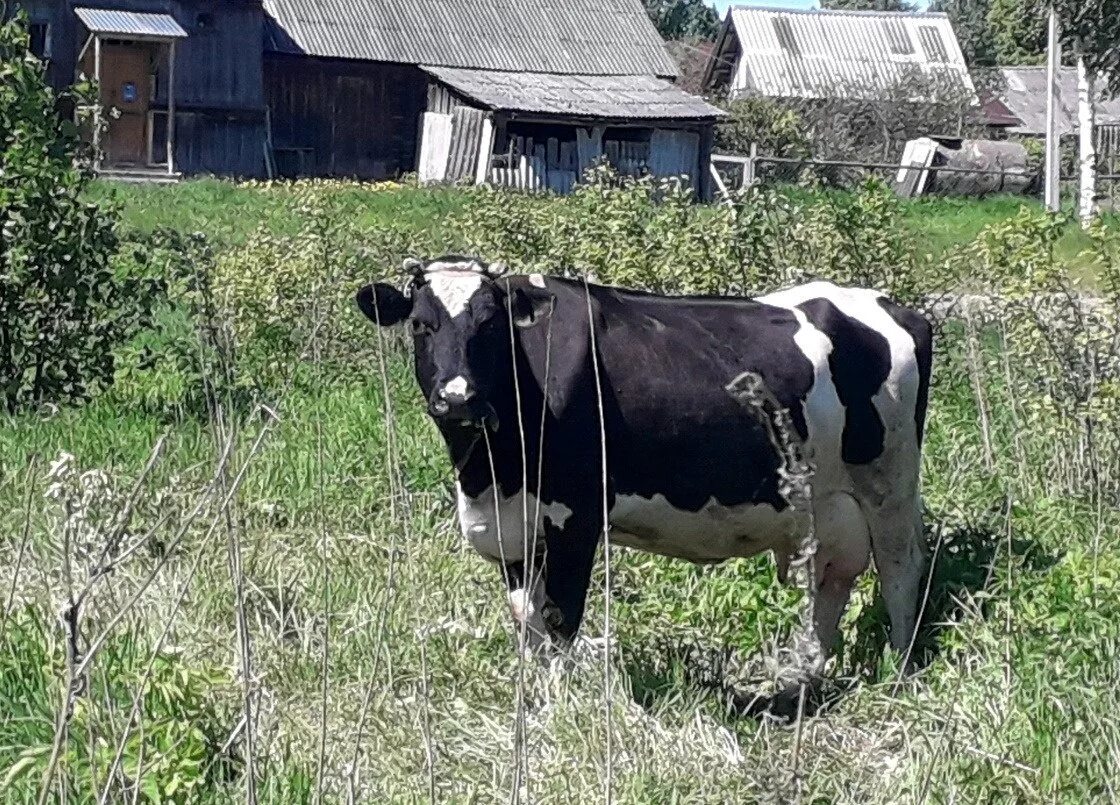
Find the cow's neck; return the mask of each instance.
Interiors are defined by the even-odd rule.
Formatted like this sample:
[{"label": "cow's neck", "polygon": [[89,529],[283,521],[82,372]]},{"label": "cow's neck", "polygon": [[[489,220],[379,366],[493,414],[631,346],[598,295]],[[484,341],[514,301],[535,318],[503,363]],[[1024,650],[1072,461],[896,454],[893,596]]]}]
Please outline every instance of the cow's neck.
[{"label": "cow's neck", "polygon": [[476,497],[493,486],[493,478],[497,478],[502,495],[509,496],[521,490],[525,481],[523,469],[526,465],[532,469],[530,484],[535,488],[540,414],[540,395],[533,388],[521,387],[521,417],[514,394],[509,394],[507,399],[493,401],[499,425],[497,431],[487,428],[485,433],[480,429],[440,428],[463,491],[471,497]]}]

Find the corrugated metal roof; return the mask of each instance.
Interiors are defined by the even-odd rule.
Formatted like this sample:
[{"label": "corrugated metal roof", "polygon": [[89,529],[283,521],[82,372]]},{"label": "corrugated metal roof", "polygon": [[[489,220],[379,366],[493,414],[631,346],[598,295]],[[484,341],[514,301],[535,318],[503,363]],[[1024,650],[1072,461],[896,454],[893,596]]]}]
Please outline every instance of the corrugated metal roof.
[{"label": "corrugated metal roof", "polygon": [[170,14],[148,13],[95,8],[74,8],[75,13],[89,31],[95,33],[149,39],[175,39],[187,37],[187,33]]},{"label": "corrugated metal roof", "polygon": [[604,119],[644,119],[648,120],[679,119],[714,119],[723,115],[719,109],[679,89],[668,81],[651,76],[605,76],[499,72],[425,66],[425,70],[436,79],[471,99],[493,110]]},{"label": "corrugated metal roof", "polygon": [[270,19],[267,50],[327,57],[450,67],[563,74],[676,76],[676,68],[639,0],[263,0]]},{"label": "corrugated metal roof", "polygon": [[[896,91],[903,85],[918,86],[917,98],[927,98],[933,86],[961,88],[973,93],[973,84],[949,18],[945,14],[830,11],[793,11],[735,7],[728,17],[738,41],[742,61],[733,91],[777,97],[828,98],[872,98]],[[918,79],[926,82],[924,92]]]},{"label": "corrugated metal roof", "polygon": [[[1005,87],[1000,98],[1011,112],[1022,121],[1022,125],[1008,129],[1013,133],[1044,136],[1046,129],[1047,88],[1047,73],[1045,67],[1011,67],[1001,69]],[[1060,68],[1058,79],[1059,92],[1058,119],[1059,133],[1064,136],[1076,132],[1078,128],[1078,93],[1076,68]],[[1112,99],[1099,92],[1096,116],[1098,125],[1120,125],[1120,98]]]}]

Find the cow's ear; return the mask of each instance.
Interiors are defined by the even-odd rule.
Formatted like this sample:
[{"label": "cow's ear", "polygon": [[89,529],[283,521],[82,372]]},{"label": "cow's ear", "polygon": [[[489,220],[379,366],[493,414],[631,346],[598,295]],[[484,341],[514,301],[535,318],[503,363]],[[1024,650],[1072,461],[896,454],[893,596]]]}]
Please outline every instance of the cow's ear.
[{"label": "cow's ear", "polygon": [[551,315],[555,302],[555,296],[545,288],[534,285],[513,289],[509,296],[510,311],[515,325],[520,328],[528,328]]},{"label": "cow's ear", "polygon": [[404,320],[410,315],[412,308],[412,299],[393,286],[383,283],[374,283],[364,287],[356,294],[356,301],[359,308],[369,319],[382,326],[392,326]]}]

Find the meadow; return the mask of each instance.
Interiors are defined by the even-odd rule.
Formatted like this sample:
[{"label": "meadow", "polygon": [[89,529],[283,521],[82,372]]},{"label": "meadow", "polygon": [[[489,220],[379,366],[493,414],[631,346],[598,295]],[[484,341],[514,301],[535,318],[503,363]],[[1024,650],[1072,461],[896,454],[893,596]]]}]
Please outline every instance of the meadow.
[{"label": "meadow", "polygon": [[[45,405],[0,419],[0,782],[6,801],[363,802],[1076,802],[1117,800],[1120,729],[1120,238],[1109,222],[1088,234],[1017,199],[899,202],[873,186],[846,196],[771,190],[745,195],[732,210],[694,209],[666,188],[591,186],[567,201],[474,191],[322,182],[272,186],[204,180],[157,188],[94,186],[93,197],[122,207],[120,270],[137,262],[166,274],[169,291],[155,325],[118,351],[115,383],[80,406]],[[779,585],[768,557],[704,567],[614,549],[609,587],[600,561],[580,647],[563,673],[518,658],[499,575],[464,544],[455,521],[451,466],[418,398],[404,338],[372,329],[349,302],[359,282],[392,274],[403,256],[461,250],[508,260],[515,269],[547,269],[662,290],[756,292],[816,276],[879,286],[922,308],[963,289],[984,293],[990,304],[941,314],[923,472],[927,533],[934,560],[912,674],[886,646],[886,621],[872,572],[864,576],[847,615],[823,706],[788,725],[743,714],[743,702],[769,678],[768,658],[798,624],[800,593]]]}]

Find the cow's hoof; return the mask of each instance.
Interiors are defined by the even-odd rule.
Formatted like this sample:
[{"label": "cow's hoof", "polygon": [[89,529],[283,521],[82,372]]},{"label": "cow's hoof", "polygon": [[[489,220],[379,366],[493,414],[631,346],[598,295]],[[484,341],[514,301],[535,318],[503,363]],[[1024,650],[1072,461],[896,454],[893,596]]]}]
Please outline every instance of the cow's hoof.
[{"label": "cow's hoof", "polygon": [[747,695],[736,695],[732,702],[733,709],[739,715],[782,724],[795,723],[799,717],[806,717],[815,715],[825,703],[822,681],[818,679],[786,686],[773,693],[758,692]]}]

